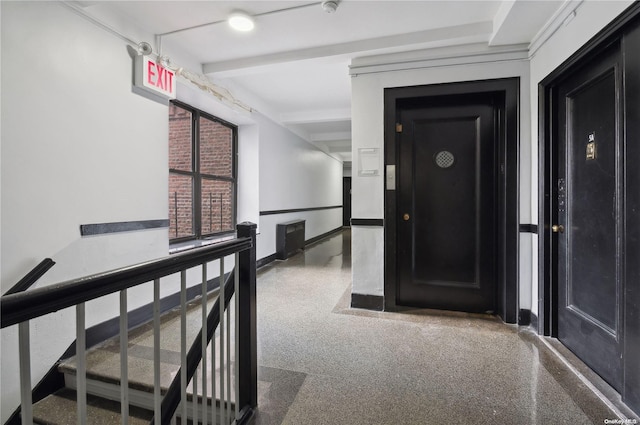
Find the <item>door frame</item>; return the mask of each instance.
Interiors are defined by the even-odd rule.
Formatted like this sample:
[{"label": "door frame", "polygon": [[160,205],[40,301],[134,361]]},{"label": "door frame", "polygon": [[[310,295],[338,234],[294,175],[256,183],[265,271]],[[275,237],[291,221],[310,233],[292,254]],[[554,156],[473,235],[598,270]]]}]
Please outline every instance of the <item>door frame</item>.
[{"label": "door frame", "polygon": [[[518,256],[519,244],[519,109],[520,77],[448,83],[430,85],[390,88],[384,90],[384,123],[385,175],[387,166],[394,166],[398,163],[397,138],[396,127],[399,103],[412,99],[426,99],[436,96],[450,96],[478,93],[501,93],[504,97],[504,128],[502,129],[498,149],[499,155],[498,162],[503,169],[499,176],[496,195],[498,211],[497,266],[498,281],[496,286],[498,292],[496,313],[507,323],[517,323],[519,308]],[[389,190],[385,187],[384,243],[385,247],[384,276],[384,308],[387,312],[400,309],[396,302],[396,289],[399,281],[396,257],[397,233],[396,219],[398,215],[397,198],[397,190]]]},{"label": "door frame", "polygon": [[[538,141],[539,203],[538,220],[539,226],[538,249],[538,333],[543,336],[558,337],[558,277],[557,241],[553,236],[551,226],[558,221],[556,211],[558,167],[557,143],[553,135],[558,125],[554,118],[554,107],[558,84],[591,56],[612,43],[620,41],[624,52],[637,52],[640,45],[640,29],[636,29],[631,40],[623,40],[625,33],[634,27],[640,26],[640,2],[635,2],[540,82],[538,86]],[[640,298],[640,285],[631,285],[626,283],[640,280],[640,266],[635,261],[625,261],[622,286],[623,296],[623,385],[622,400],[633,409],[640,410],[640,362],[631,360],[637,357],[637,348],[640,344],[640,327],[638,323],[640,304],[631,300]],[[624,78],[627,67],[640,76],[640,56],[636,54],[626,54],[623,65],[624,93],[623,98],[624,117],[634,117],[640,115],[640,84],[633,78]],[[637,120],[624,118],[623,146],[625,150],[623,162],[623,179],[628,182],[640,183],[640,173],[637,167],[627,167],[627,158],[640,158],[640,142],[631,136],[640,134],[640,124]],[[623,247],[623,254],[630,258],[640,257],[639,222],[626,221],[625,225],[626,243]],[[633,209],[640,207],[640,195],[626,187],[623,202],[624,217],[631,217]]]}]

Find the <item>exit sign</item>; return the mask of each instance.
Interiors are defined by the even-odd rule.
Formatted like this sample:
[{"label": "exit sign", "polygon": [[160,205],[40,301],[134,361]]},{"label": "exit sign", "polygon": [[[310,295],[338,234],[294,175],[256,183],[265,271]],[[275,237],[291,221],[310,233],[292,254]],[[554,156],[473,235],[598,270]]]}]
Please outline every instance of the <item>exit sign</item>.
[{"label": "exit sign", "polygon": [[176,99],[176,77],[175,72],[162,66],[148,56],[137,56],[135,62],[135,78],[134,80],[135,86],[144,90],[164,97],[168,99]]}]

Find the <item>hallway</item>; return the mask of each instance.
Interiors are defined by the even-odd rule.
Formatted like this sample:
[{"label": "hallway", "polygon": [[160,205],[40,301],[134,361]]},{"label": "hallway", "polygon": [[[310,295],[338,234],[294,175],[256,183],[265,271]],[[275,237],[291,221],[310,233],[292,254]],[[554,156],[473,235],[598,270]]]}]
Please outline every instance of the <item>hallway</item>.
[{"label": "hallway", "polygon": [[290,259],[269,264],[258,271],[258,390],[259,404],[256,425],[295,424],[413,424],[466,423],[483,424],[507,423],[514,424],[599,424],[617,417],[533,332],[503,323],[494,317],[451,313],[436,314],[416,310],[394,313],[349,309],[351,281],[350,231],[346,230],[308,248]]}]

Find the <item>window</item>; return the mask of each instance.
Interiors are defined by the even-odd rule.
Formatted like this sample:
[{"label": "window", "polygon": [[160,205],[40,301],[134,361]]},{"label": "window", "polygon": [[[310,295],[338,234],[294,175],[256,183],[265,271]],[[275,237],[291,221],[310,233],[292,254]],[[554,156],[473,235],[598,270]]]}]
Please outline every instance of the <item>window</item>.
[{"label": "window", "polygon": [[169,233],[171,242],[204,238],[222,233],[234,231],[235,223],[236,181],[236,167],[235,167],[237,128],[232,125],[187,105],[175,101],[170,103],[169,112],[169,214],[170,226]]}]

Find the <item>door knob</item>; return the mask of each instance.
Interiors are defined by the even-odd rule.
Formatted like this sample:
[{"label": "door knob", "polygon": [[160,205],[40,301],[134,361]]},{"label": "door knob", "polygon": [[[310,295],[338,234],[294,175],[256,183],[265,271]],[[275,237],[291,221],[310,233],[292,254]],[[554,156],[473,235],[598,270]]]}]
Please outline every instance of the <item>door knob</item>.
[{"label": "door knob", "polygon": [[564,233],[564,226],[560,225],[553,225],[551,228],[553,233]]},{"label": "door knob", "polygon": [[410,219],[410,215],[407,213],[406,212],[403,216],[403,220],[406,221],[408,221]]}]

